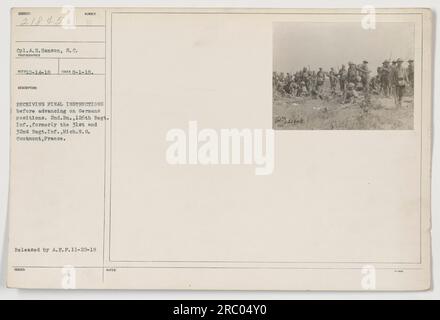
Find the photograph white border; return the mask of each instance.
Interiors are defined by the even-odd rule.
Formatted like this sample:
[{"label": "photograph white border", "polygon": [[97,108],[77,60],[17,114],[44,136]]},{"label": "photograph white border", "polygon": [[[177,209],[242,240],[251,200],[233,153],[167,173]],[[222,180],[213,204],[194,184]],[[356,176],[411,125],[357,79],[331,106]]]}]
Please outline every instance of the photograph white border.
[{"label": "photograph white border", "polygon": [[[433,90],[433,147],[432,170],[432,221],[433,287],[430,291],[420,292],[269,292],[197,291],[160,291],[96,290],[92,291],[82,290],[69,291],[51,290],[32,290],[10,289],[6,288],[7,211],[9,166],[10,76],[10,10],[13,7],[50,7],[68,5],[86,7],[177,7],[197,7],[201,8],[220,7],[253,8],[360,8],[366,5],[376,6],[380,8],[403,8],[408,7],[431,8],[434,14],[433,65],[435,67],[438,56],[437,44],[438,26],[436,22],[436,14],[440,9],[440,4],[437,0],[401,1],[386,0],[378,1],[338,0],[330,2],[321,0],[297,1],[288,0],[282,1],[268,1],[264,0],[242,1],[225,0],[221,1],[144,1],[140,0],[134,1],[91,0],[87,1],[74,0],[68,1],[55,0],[37,1],[22,1],[2,0],[0,4],[0,44],[3,49],[0,53],[1,72],[0,77],[0,87],[2,91],[0,95],[0,251],[1,260],[0,265],[0,300],[7,299],[249,299],[399,299],[440,299],[440,233],[439,198],[434,196],[440,193],[438,142],[436,138],[436,125],[440,120],[434,104],[440,99],[440,92]],[[439,71],[435,69],[432,85],[434,89],[436,80],[440,76]]]}]

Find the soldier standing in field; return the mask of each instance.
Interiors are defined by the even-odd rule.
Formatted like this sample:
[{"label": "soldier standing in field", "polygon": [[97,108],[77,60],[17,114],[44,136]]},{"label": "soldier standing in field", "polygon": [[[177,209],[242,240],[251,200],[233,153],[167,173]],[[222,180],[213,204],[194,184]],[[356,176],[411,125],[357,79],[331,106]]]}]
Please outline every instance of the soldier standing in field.
[{"label": "soldier standing in field", "polygon": [[320,66],[319,70],[316,75],[316,90],[319,97],[322,98],[322,90],[324,83],[325,79],[325,75],[324,72]]},{"label": "soldier standing in field", "polygon": [[272,77],[273,92],[275,92],[277,89],[278,76],[277,72],[274,71]]},{"label": "soldier standing in field", "polygon": [[408,79],[410,83],[411,88],[414,89],[414,63],[413,65],[414,60],[410,59],[409,61],[408,59]]},{"label": "soldier standing in field", "polygon": [[329,72],[329,75],[330,85],[331,92],[333,95],[336,91],[336,86],[337,76],[335,72],[333,67],[332,67]]},{"label": "soldier standing in field", "polygon": [[397,82],[396,78],[396,74],[397,62],[394,60],[393,59],[390,69],[389,80],[390,86],[390,90],[392,95],[394,99],[395,104],[397,104],[397,97],[396,82]]},{"label": "soldier standing in field", "polygon": [[312,97],[316,97],[316,71],[309,71],[309,76],[308,89],[309,93]]},{"label": "soldier standing in field", "polygon": [[292,95],[294,92],[295,87],[294,84],[294,78],[292,74],[288,72],[284,86],[284,90],[288,95]]},{"label": "soldier standing in field", "polygon": [[358,73],[355,64],[351,62],[349,62],[349,67],[347,71],[347,79],[348,83],[353,83],[355,86],[355,88],[358,81],[358,79],[357,81]]},{"label": "soldier standing in field", "polygon": [[390,62],[387,60],[385,60],[381,69],[380,82],[381,80],[381,90],[386,97],[389,97],[391,89],[390,86],[390,75],[391,69]]},{"label": "soldier standing in field", "polygon": [[343,66],[342,64],[341,68],[338,73],[340,88],[341,92],[344,94],[346,89],[347,73],[347,71],[344,64]]},{"label": "soldier standing in field", "polygon": [[364,93],[368,93],[369,89],[369,85],[370,71],[368,68],[368,61],[364,60],[363,63],[363,64],[356,68],[359,72],[361,79],[362,86]]},{"label": "soldier standing in field", "polygon": [[310,71],[305,68],[304,67],[303,76],[303,81],[304,81],[307,88],[307,91],[310,92],[312,84],[311,83],[312,79],[312,75]]},{"label": "soldier standing in field", "polygon": [[403,106],[402,105],[402,99],[405,92],[406,86],[407,85],[409,81],[408,80],[407,70],[403,67],[403,60],[399,58],[396,62],[397,62],[397,65],[395,71],[395,82],[397,102],[396,105],[399,107]]},{"label": "soldier standing in field", "polygon": [[381,90],[381,79],[382,67],[377,67],[377,72],[376,76],[372,77],[369,87],[371,92],[376,93],[374,94],[379,94]]},{"label": "soldier standing in field", "polygon": [[294,76],[294,81],[297,86],[300,84],[301,80],[301,72],[299,71],[297,71]]}]

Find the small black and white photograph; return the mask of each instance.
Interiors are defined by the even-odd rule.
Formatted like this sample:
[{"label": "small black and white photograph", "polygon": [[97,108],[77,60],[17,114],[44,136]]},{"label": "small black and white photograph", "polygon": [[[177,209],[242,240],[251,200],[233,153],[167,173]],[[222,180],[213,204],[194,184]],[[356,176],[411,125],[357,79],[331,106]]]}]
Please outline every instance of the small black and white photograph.
[{"label": "small black and white photograph", "polygon": [[406,22],[384,22],[376,23],[373,28],[364,28],[361,23],[351,22],[276,22],[273,26],[273,129],[278,130],[412,130],[414,119],[414,80],[415,50],[415,35],[414,24]]}]

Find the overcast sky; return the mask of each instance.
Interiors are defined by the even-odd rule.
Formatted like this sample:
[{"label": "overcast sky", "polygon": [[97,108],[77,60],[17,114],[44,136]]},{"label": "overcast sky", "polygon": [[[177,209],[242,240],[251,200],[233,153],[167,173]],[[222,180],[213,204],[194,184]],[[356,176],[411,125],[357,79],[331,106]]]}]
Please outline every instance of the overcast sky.
[{"label": "overcast sky", "polygon": [[274,48],[273,57],[274,71],[287,72],[293,72],[308,66],[313,69],[320,67],[327,71],[333,66],[337,71],[341,65],[352,61],[357,64],[362,63],[363,60],[368,60],[370,70],[375,71],[385,59],[401,57],[404,61],[414,57],[414,25],[410,23],[399,23],[395,22],[377,23],[375,30],[366,30],[360,27],[360,23],[315,23],[293,22],[280,22],[274,24],[273,42]]}]

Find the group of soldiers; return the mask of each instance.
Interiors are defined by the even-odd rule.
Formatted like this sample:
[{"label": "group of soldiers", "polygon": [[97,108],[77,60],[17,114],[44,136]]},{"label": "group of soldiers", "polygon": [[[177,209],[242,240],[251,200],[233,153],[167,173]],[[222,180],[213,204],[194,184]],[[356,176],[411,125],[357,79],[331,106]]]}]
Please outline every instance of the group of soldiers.
[{"label": "group of soldiers", "polygon": [[326,79],[329,79],[330,89],[330,95],[334,96],[338,95],[342,96],[344,103],[351,103],[361,96],[368,97],[371,93],[383,95],[387,97],[393,96],[395,102],[397,106],[401,106],[403,97],[408,88],[414,89],[414,60],[407,60],[408,65],[405,68],[403,59],[398,59],[391,61],[386,59],[378,69],[376,75],[372,77],[368,65],[368,61],[364,61],[360,64],[356,64],[352,62],[348,62],[348,68],[344,65],[337,71],[331,67],[329,71],[325,71],[321,68],[317,71],[313,71],[305,67],[301,70],[294,73],[273,72],[273,89],[280,94],[301,97],[323,98],[324,94],[323,90]]}]

